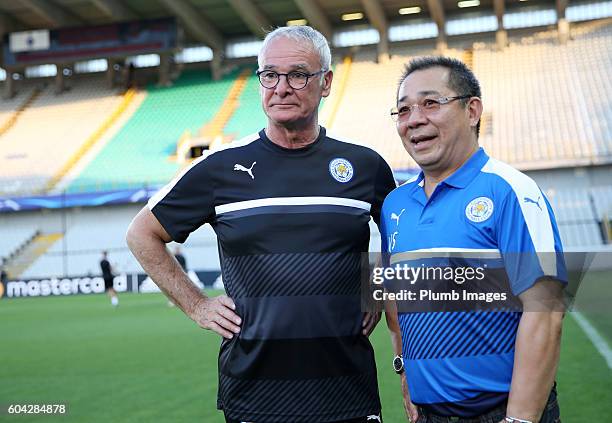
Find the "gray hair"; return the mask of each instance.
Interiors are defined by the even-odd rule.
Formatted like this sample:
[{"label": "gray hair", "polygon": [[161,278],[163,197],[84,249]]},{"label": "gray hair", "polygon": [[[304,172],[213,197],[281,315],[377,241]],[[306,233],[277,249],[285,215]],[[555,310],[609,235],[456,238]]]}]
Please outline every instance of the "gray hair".
[{"label": "gray hair", "polygon": [[323,70],[329,70],[331,66],[331,51],[327,39],[318,31],[309,26],[303,25],[291,26],[279,27],[268,33],[263,42],[258,58],[258,64],[260,68],[262,67],[261,58],[261,53],[266,49],[268,44],[275,38],[284,37],[292,39],[301,42],[305,41],[311,44],[314,51],[318,54],[321,66]]}]

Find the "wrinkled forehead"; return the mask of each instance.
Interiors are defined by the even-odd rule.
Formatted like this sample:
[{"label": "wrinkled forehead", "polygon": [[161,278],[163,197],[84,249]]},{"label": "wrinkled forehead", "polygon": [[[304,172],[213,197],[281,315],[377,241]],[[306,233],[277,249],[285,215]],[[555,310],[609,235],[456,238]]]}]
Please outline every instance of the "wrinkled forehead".
[{"label": "wrinkled forehead", "polygon": [[452,94],[449,84],[449,70],[442,67],[433,67],[431,68],[414,71],[403,80],[398,88],[397,99],[398,103],[417,101],[427,96],[444,96]]}]

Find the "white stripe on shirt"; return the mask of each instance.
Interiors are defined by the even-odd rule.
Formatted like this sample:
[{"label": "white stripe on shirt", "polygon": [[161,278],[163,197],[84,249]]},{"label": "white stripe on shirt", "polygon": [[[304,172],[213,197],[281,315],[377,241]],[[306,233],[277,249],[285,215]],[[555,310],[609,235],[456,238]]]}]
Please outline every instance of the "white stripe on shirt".
[{"label": "white stripe on shirt", "polygon": [[226,204],[214,207],[217,215],[230,212],[255,208],[259,207],[276,206],[297,206],[320,205],[330,205],[350,207],[362,209],[369,212],[371,208],[370,204],[366,202],[349,198],[313,196],[314,197],[283,197],[263,198],[254,200],[250,200]]}]

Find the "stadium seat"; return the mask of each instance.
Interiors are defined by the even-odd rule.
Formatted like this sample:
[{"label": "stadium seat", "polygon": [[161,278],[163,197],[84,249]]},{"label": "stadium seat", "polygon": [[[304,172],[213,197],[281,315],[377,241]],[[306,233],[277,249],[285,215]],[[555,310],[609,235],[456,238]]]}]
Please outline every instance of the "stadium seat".
[{"label": "stadium seat", "polygon": [[66,161],[118,106],[122,99],[120,93],[107,88],[104,78],[96,77],[79,77],[70,81],[70,89],[60,95],[56,95],[52,84],[47,85],[30,105],[24,110],[11,128],[0,137],[0,157],[2,157],[2,174],[0,178],[0,193],[8,194],[39,193],[44,191],[46,184],[62,167]]},{"label": "stadium seat", "polygon": [[234,71],[219,81],[213,81],[209,71],[190,71],[185,73],[170,87],[147,86],[147,97],[139,108],[125,125],[68,187],[68,192],[81,192],[91,190],[106,190],[164,184],[172,178],[180,167],[177,163],[169,160],[176,150],[177,141],[186,130],[196,133],[201,126],[212,118],[223,101],[228,90],[239,71]]}]

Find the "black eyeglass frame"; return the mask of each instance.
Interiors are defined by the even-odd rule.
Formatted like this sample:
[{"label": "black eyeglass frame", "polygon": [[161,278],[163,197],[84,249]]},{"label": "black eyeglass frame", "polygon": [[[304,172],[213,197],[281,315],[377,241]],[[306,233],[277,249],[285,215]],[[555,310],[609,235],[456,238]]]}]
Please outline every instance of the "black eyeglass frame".
[{"label": "black eyeglass frame", "polygon": [[[267,89],[273,89],[277,87],[280,82],[280,77],[284,75],[287,80],[287,82],[290,87],[295,90],[300,90],[305,88],[312,77],[322,74],[328,71],[322,68],[319,72],[309,73],[298,71],[293,71],[286,73],[281,73],[271,70],[258,70],[255,72],[258,77],[261,86]],[[273,73],[277,75],[277,79],[275,84],[271,86],[265,86],[261,79],[261,74],[266,72]],[[306,77],[304,85],[298,88],[293,86],[290,81],[289,75],[293,74],[299,74]]]}]

